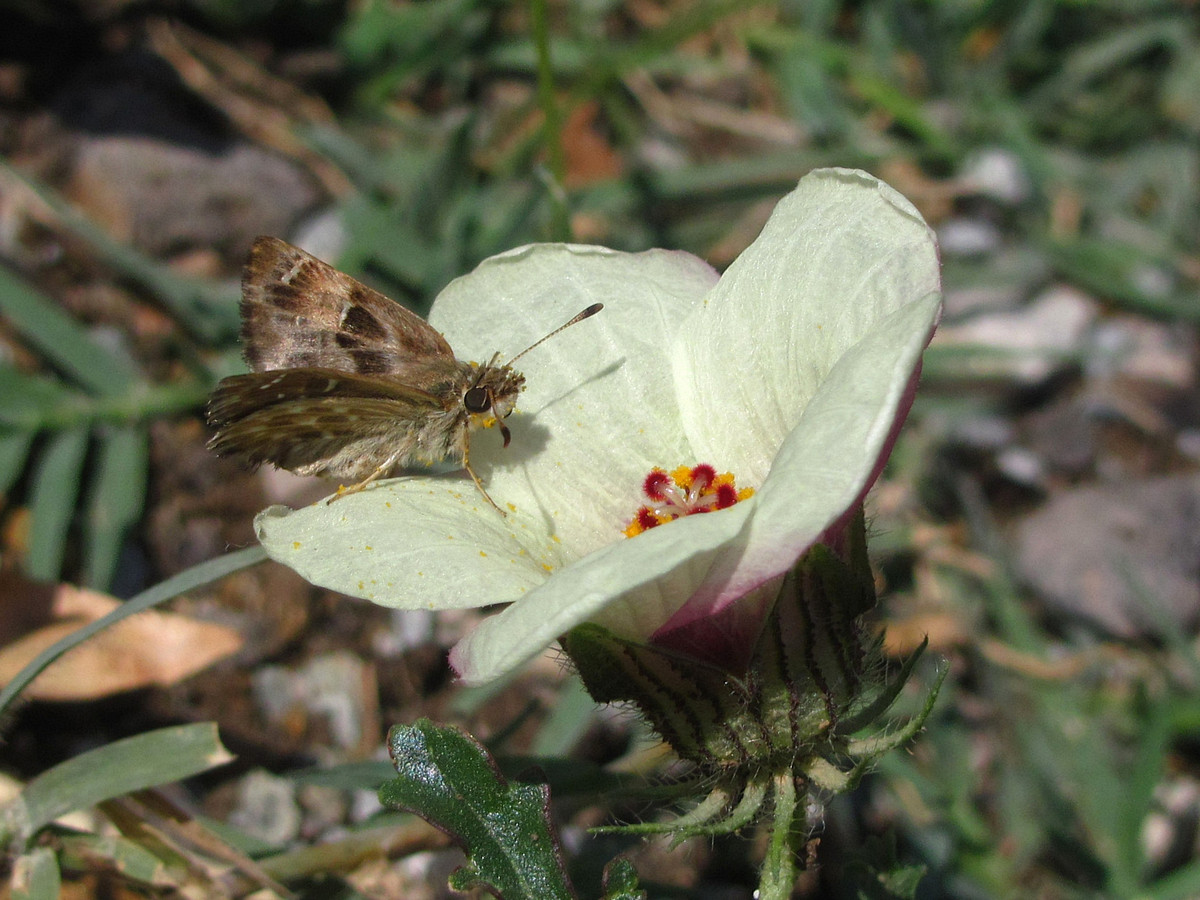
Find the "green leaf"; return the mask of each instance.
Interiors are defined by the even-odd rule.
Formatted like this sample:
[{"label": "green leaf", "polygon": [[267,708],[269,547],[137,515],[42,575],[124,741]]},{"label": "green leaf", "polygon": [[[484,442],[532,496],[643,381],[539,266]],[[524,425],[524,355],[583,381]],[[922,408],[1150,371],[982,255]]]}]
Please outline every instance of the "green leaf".
[{"label": "green leaf", "polygon": [[31,493],[32,520],[29,546],[25,569],[30,578],[49,581],[57,579],[62,565],[68,530],[71,523],[80,486],[89,434],[88,429],[80,427],[62,431],[50,437],[34,471]]},{"label": "green leaf", "polygon": [[1162,877],[1141,891],[1140,895],[1148,900],[1189,900],[1200,895],[1200,861],[1194,861]]},{"label": "green leaf", "polygon": [[102,435],[99,442],[98,457],[92,475],[85,530],[85,584],[103,589],[111,584],[126,531],[140,516],[144,503],[148,462],[148,445],[146,432],[141,428],[132,426],[112,430]]},{"label": "green leaf", "polygon": [[436,0],[415,6],[379,2],[363,3],[339,36],[339,44],[353,64],[360,68],[376,68],[371,77],[362,79],[357,94],[361,103],[374,106],[384,104],[408,79],[429,71],[440,70],[470,56],[474,46],[491,22],[487,7],[476,0]]},{"label": "green leaf", "polygon": [[628,859],[618,858],[609,863],[604,869],[603,882],[604,892],[602,900],[644,900],[647,896],[645,891],[640,890],[636,869]]},{"label": "green leaf", "polygon": [[[1196,303],[1194,290],[1174,283],[1178,278],[1169,261],[1157,259],[1128,244],[1102,238],[1080,237],[1069,240],[1055,239],[1047,242],[1045,248],[1050,260],[1060,272],[1086,289],[1100,296],[1110,298],[1134,312],[1149,316],[1195,322],[1200,320],[1200,304]],[[1167,275],[1169,280],[1160,285],[1162,275]]]},{"label": "green leaf", "polygon": [[[46,429],[57,430],[100,422],[123,424],[174,414],[203,404],[215,381],[206,379],[154,385],[137,383],[128,391],[120,394],[90,395],[68,387],[57,379],[22,374],[0,364],[0,428],[27,431]],[[244,366],[229,367],[228,375],[244,370]]]},{"label": "green leaf", "polygon": [[[238,333],[238,310],[234,287],[176,275],[168,265],[148,258],[115,239],[46,186],[30,178],[0,159],[0,176],[30,192],[51,210],[57,224],[88,243],[105,264],[153,292],[191,332],[212,341]],[[92,341],[77,323],[21,282],[0,270],[0,312],[11,317],[29,342],[99,393],[121,393],[140,379],[128,359],[112,353]],[[89,364],[95,362],[99,367],[91,371]]]},{"label": "green leaf", "polygon": [[595,720],[597,706],[585,689],[578,677],[571,677],[560,689],[558,695],[550,706],[549,714],[539,731],[532,748],[533,754],[551,757],[568,755],[572,749]]},{"label": "green leaf", "polygon": [[925,866],[904,866],[899,857],[894,834],[889,834],[884,837],[868,837],[861,847],[851,851],[845,867],[845,877],[849,885],[853,886],[857,900],[913,900],[920,882],[925,874]]},{"label": "green leaf", "polygon": [[137,842],[115,834],[85,834],[61,835],[58,839],[67,867],[71,868],[76,859],[82,865],[93,867],[97,861],[102,860],[115,871],[129,880],[154,887],[179,889],[184,887],[187,873],[185,867],[180,865],[173,869],[158,856]]},{"label": "green leaf", "polygon": [[9,432],[0,430],[0,496],[7,494],[23,470],[35,435],[27,431],[17,431]]},{"label": "green leaf", "polygon": [[467,852],[468,862],[451,876],[450,886],[457,891],[480,886],[510,900],[537,898],[541,900],[567,900],[576,896],[564,868],[557,837],[549,815],[549,790],[543,785],[507,783],[492,758],[478,743],[455,728],[438,728],[426,719],[409,726],[395,726],[389,734],[388,747],[399,777],[380,788],[381,803],[415,813],[451,836]]},{"label": "green leaf", "polygon": [[1139,724],[1135,755],[1128,768],[1122,765],[1120,771],[1126,789],[1121,801],[1114,809],[1110,826],[1115,854],[1112,869],[1123,876],[1127,885],[1140,885],[1142,873],[1152,864],[1146,857],[1144,830],[1147,818],[1155,809],[1156,797],[1168,768],[1173,736],[1171,732],[1171,703],[1169,697],[1148,698]]},{"label": "green leaf", "polygon": [[52,411],[61,407],[77,405],[82,397],[59,382],[48,378],[23,374],[8,366],[0,366],[0,424],[20,430],[34,431],[44,426]]},{"label": "green leaf", "polygon": [[127,392],[140,378],[130,359],[112,352],[93,341],[84,328],[52,301],[26,284],[4,268],[0,268],[0,312],[24,338],[58,368],[82,386],[101,394],[119,394]]},{"label": "green leaf", "polygon": [[59,899],[61,877],[56,856],[52,850],[46,847],[39,847],[18,857],[13,864],[11,887],[13,900],[55,900]]},{"label": "green leaf", "polygon": [[224,764],[233,758],[220,743],[215,723],[200,723],[166,728],[124,739],[82,754],[50,769],[29,782],[17,800],[5,809],[6,830],[23,840],[28,840],[42,828],[60,816],[126,793],[176,781]]},{"label": "green leaf", "polygon": [[344,763],[329,767],[320,767],[305,769],[288,773],[287,777],[291,780],[304,785],[318,785],[344,791],[367,790],[377,790],[384,783],[390,780],[394,772],[393,767],[387,762],[381,761],[363,761]]}]

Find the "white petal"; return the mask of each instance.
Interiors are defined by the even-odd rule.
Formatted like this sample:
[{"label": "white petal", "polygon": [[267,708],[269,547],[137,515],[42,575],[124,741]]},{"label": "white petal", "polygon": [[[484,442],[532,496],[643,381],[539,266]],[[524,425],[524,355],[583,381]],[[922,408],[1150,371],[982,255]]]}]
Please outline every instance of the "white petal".
[{"label": "white petal", "polygon": [[471,482],[430,478],[392,479],[328,504],[323,500],[294,512],[280,505],[265,509],[255,520],[257,536],[269,555],[313,583],[386,606],[409,609],[474,607],[515,599],[545,581],[560,562],[556,546],[520,515],[500,516],[486,504]]},{"label": "white petal", "polygon": [[516,363],[528,380],[516,413],[506,421],[514,437],[506,450],[495,431],[474,433],[470,461],[497,503],[541,518],[544,528],[578,556],[613,541],[636,507],[642,481],[652,466],[693,458],[683,433],[667,351],[670,336],[716,281],[716,273],[702,261],[686,253],[663,251],[627,254],[596,247],[534,245],[497,256],[450,284],[435,301],[429,320],[444,333],[461,358],[489,359],[500,335],[507,356],[520,351],[593,302],[604,302],[604,311],[549,340]]},{"label": "white petal", "polygon": [[774,454],[841,355],[884,318],[903,305],[939,289],[939,269],[934,235],[905,197],[865,172],[828,168],[810,173],[778,205],[757,240],[735,261],[681,331],[673,356],[686,432],[698,457],[737,476],[739,484],[762,485]]},{"label": "white petal", "polygon": [[799,556],[832,524],[862,498],[875,476],[907,406],[922,352],[928,341],[940,310],[940,294],[931,294],[913,301],[882,320],[847,351],[828,374],[792,432],[785,439],[758,494],[756,511],[737,545],[725,548],[685,610],[670,624],[674,627],[721,609],[792,566]]},{"label": "white petal", "polygon": [[256,519],[260,541],[270,555],[314,583],[390,606],[405,608],[471,607],[515,600],[548,578],[548,572],[616,539],[636,509],[645,473],[663,459],[689,458],[661,337],[695,306],[717,277],[710,267],[689,254],[660,251],[628,255],[599,248],[538,245],[495,257],[447,287],[435,304],[430,321],[444,331],[460,358],[491,359],[491,352],[474,352],[481,346],[526,346],[592,302],[604,302],[604,312],[557,336],[519,362],[529,380],[517,413],[506,420],[513,432],[512,444],[505,450],[495,429],[473,433],[470,460],[496,502],[510,512],[505,518],[488,506],[465,474],[397,479],[376,484],[361,492],[292,512],[274,506]]},{"label": "white petal", "polygon": [[753,510],[753,499],[719,512],[688,517],[611,544],[562,570],[514,604],[485,620],[452,650],[451,662],[466,683],[482,683],[502,675],[529,661],[569,628],[593,620],[624,636],[644,639],[666,621],[703,581],[717,551],[735,541]]}]

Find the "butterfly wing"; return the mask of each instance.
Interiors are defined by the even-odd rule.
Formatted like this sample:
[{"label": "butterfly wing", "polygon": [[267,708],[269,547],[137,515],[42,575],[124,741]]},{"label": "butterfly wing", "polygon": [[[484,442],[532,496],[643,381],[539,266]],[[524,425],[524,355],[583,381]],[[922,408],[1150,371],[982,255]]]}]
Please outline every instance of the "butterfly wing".
[{"label": "butterfly wing", "polygon": [[459,404],[448,403],[428,392],[394,382],[355,375],[332,369],[307,368],[282,370],[235,376],[222,380],[208,402],[208,422],[217,430],[208,446],[220,456],[234,456],[253,466],[267,462],[299,474],[364,479],[390,460],[396,466],[459,457],[468,421]]},{"label": "butterfly wing", "polygon": [[406,381],[432,363],[453,364],[454,354],[443,336],[415,314],[381,294],[300,249],[274,237],[263,236],[256,239],[243,275],[242,336],[247,362],[255,372],[287,368],[316,367]]}]

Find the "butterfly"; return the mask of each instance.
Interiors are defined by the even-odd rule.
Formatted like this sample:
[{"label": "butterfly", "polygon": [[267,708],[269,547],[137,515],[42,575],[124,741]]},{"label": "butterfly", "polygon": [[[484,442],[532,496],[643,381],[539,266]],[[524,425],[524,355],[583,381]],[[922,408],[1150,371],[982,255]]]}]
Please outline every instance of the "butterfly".
[{"label": "butterfly", "polygon": [[398,469],[447,461],[460,462],[484,498],[499,511],[469,463],[470,430],[495,420],[507,447],[512,436],[502,420],[512,413],[526,380],[511,364],[554,334],[601,311],[602,304],[594,304],[502,365],[497,354],[486,364],[458,360],[444,337],[416,314],[310,254],[279,239],[265,236],[255,239],[242,279],[241,333],[249,374],[227,377],[218,384],[207,405],[207,421],[216,430],[207,447],[218,455],[236,457],[254,467],[266,462],[301,475],[323,475],[351,482],[332,498],[358,491]]}]

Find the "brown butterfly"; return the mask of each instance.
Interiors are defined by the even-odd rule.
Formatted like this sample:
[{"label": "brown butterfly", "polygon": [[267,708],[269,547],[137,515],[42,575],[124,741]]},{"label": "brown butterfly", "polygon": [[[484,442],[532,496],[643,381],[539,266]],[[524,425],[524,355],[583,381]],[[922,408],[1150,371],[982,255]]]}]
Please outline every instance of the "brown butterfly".
[{"label": "brown butterfly", "polygon": [[549,337],[601,310],[602,304],[592,305],[505,364],[497,365],[498,354],[486,365],[458,360],[444,337],[416,314],[282,239],[257,237],[243,275],[242,330],[245,357],[252,373],[223,378],[208,402],[207,419],[216,432],[207,446],[219,455],[238,457],[254,467],[266,462],[302,475],[325,475],[353,482],[334,497],[358,491],[380,477],[407,466],[460,461],[485,499],[498,510],[469,463],[470,428],[496,420],[506,447],[512,436],[502,420],[512,412],[525,380],[510,364]]}]

